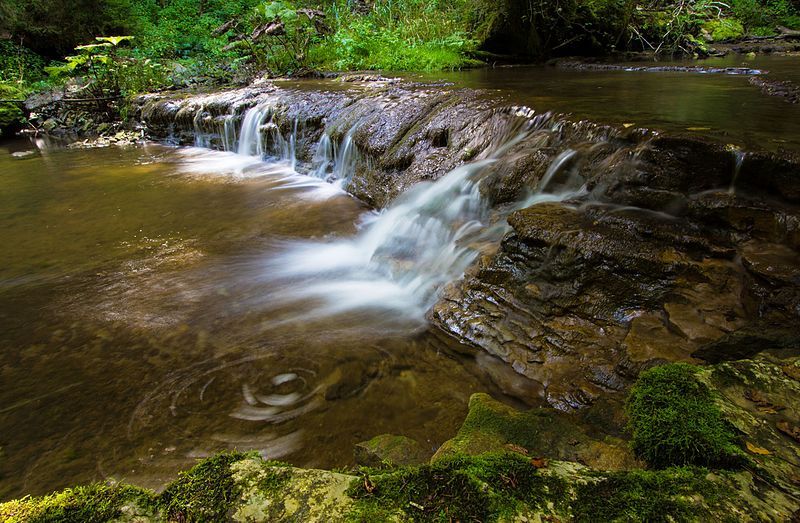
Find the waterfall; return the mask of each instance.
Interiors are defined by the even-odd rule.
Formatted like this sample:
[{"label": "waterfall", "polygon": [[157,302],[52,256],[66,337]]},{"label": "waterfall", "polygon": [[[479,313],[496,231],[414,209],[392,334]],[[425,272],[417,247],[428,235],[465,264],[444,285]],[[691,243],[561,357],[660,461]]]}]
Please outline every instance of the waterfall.
[{"label": "waterfall", "polygon": [[[456,168],[436,182],[421,182],[402,195],[383,212],[373,217],[355,237],[327,242],[299,242],[288,245],[284,253],[273,261],[264,273],[266,278],[284,280],[286,292],[270,298],[282,302],[310,301],[313,305],[307,308],[308,317],[322,317],[370,309],[385,309],[393,311],[395,319],[424,324],[426,313],[437,300],[444,285],[461,277],[481,252],[481,246],[496,245],[508,229],[505,218],[512,211],[546,201],[562,201],[585,193],[585,187],[547,194],[542,189],[506,209],[501,216],[493,216],[488,203],[480,194],[480,184],[495,158],[488,158]],[[575,152],[555,158],[551,170],[556,173]]]},{"label": "waterfall", "polygon": [[330,171],[335,163],[333,145],[332,141],[327,133],[323,133],[321,138],[316,148],[312,161],[311,175],[322,180],[327,180],[330,174]]},{"label": "waterfall", "polygon": [[343,138],[341,145],[336,145],[328,133],[323,133],[312,160],[311,175],[317,178],[337,183],[340,187],[347,187],[355,172],[359,158],[358,151],[353,138],[357,127],[351,127]]},{"label": "waterfall", "polygon": [[356,165],[358,161],[358,152],[353,137],[357,127],[352,127],[346,134],[342,142],[341,147],[334,151],[335,155],[333,170],[333,179],[339,181],[343,187],[347,187],[355,172]]},{"label": "waterfall", "polygon": [[[423,326],[426,313],[437,300],[444,285],[461,277],[485,247],[496,246],[508,229],[505,218],[514,210],[546,201],[559,201],[586,193],[584,188],[547,193],[555,177],[567,167],[577,153],[569,148],[553,160],[534,193],[502,209],[491,209],[488,201],[482,197],[480,187],[489,167],[521,141],[541,132],[543,138],[556,132],[549,114],[514,119],[494,146],[494,155],[460,166],[436,181],[418,183],[381,212],[365,214],[361,230],[354,237],[324,241],[301,241],[285,244],[283,250],[263,267],[260,278],[271,281],[270,303],[275,306],[299,304],[309,317],[321,317],[374,309],[392,310],[394,319]],[[246,110],[238,135],[237,155],[257,161],[268,158],[291,163],[293,173],[297,145],[298,121],[294,120],[290,137],[284,138],[276,121],[276,108],[271,103],[263,103]],[[358,126],[352,126],[338,144],[325,132],[317,145],[309,170],[311,176],[345,188],[350,182],[360,160],[354,138]],[[237,139],[232,117],[223,122],[223,144],[228,148]],[[571,186],[569,179],[558,188]]]},{"label": "waterfall", "polygon": [[236,147],[237,137],[236,120],[234,115],[228,115],[224,120],[223,124],[222,139],[223,150],[228,151],[233,151]]},{"label": "waterfall", "polygon": [[747,154],[739,150],[734,151],[735,157],[734,170],[730,186],[729,187],[728,192],[731,196],[735,194],[735,186],[741,170],[746,155]]}]

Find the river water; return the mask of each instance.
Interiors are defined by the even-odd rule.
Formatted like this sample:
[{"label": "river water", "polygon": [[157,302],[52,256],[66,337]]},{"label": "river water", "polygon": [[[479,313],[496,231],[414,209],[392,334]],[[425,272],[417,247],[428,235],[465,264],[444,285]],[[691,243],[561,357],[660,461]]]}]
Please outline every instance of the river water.
[{"label": "river water", "polygon": [[[249,156],[259,150],[256,142],[230,147],[245,154],[149,144],[137,147],[76,150],[38,141],[14,140],[0,143],[0,429],[0,500],[111,477],[158,488],[200,457],[225,449],[251,450],[301,466],[339,467],[353,464],[353,444],[387,432],[412,436],[431,452],[458,430],[471,392],[485,391],[519,406],[539,404],[536,387],[509,374],[512,370],[428,329],[424,315],[442,284],[459,277],[479,253],[479,244],[496,242],[504,231],[502,220],[491,222],[474,185],[483,164],[456,171],[438,183],[417,188],[379,216],[341,189],[348,159],[298,175],[290,158],[268,160]],[[795,107],[762,94],[743,77],[678,73],[561,71],[550,68],[511,68],[413,77],[419,80],[486,89],[487,96],[606,122],[703,133],[742,144],[774,148],[800,148],[800,118]],[[793,70],[777,60],[747,66]],[[338,173],[336,184],[324,181],[326,172]],[[548,201],[564,195],[538,195]]]},{"label": "river water", "polygon": [[[306,466],[329,467],[351,465],[353,444],[383,433],[405,433],[432,450],[452,435],[463,419],[470,393],[488,390],[499,393],[473,360],[457,355],[466,350],[427,331],[418,305],[397,289],[381,287],[381,278],[343,279],[344,289],[320,288],[313,273],[293,264],[326,265],[337,245],[344,245],[376,215],[344,192],[320,180],[292,173],[286,164],[263,163],[226,153],[158,146],[77,150],[47,148],[23,158],[11,154],[31,150],[30,144],[12,141],[0,150],[0,240],[4,246],[0,274],[0,498],[36,493],[111,476],[158,487],[197,458],[222,449],[258,450],[268,457]],[[322,296],[336,296],[332,303],[320,303]]]}]

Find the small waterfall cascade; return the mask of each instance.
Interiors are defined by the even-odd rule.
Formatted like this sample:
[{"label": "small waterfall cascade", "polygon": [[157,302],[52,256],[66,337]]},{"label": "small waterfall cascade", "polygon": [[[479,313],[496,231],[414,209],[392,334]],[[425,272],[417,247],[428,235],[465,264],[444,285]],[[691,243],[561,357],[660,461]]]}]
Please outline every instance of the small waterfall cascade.
[{"label": "small waterfall cascade", "polygon": [[734,195],[736,191],[735,188],[737,180],[741,171],[742,166],[744,161],[746,157],[746,153],[740,150],[734,151],[735,159],[734,166],[734,170],[730,185],[728,190],[728,194]]},{"label": "small waterfall cascade", "polygon": [[224,118],[221,136],[223,149],[226,151],[233,151],[236,149],[237,139],[237,131],[235,115],[229,115]]},{"label": "small waterfall cascade", "polygon": [[[575,190],[571,170],[564,183],[561,174],[574,167],[575,150],[566,149],[554,159],[536,189],[514,204],[495,210],[481,193],[481,184],[492,166],[523,140],[535,147],[543,146],[560,130],[549,114],[536,115],[524,113],[494,134],[493,154],[487,151],[471,163],[459,167],[434,182],[419,182],[380,213],[366,215],[360,231],[355,237],[325,241],[301,241],[287,244],[283,252],[268,262],[262,277],[275,280],[284,291],[270,296],[273,304],[303,302],[307,315],[324,317],[368,309],[391,309],[397,318],[421,325],[445,284],[461,277],[484,249],[497,244],[508,230],[505,218],[515,210],[546,201],[562,201],[585,193],[585,186]],[[241,125],[237,134],[234,116],[222,120],[222,141],[225,149],[234,149],[241,156],[291,162],[293,170],[299,123],[295,120],[289,137],[283,136],[275,119],[277,108],[267,101],[248,109],[241,118]],[[355,173],[360,154],[354,140],[358,125],[350,128],[338,144],[325,132],[317,145],[309,171],[310,175],[346,188]]]},{"label": "small waterfall cascade", "polygon": [[[480,184],[497,157],[489,157],[457,168],[435,182],[418,183],[382,212],[372,217],[356,237],[328,242],[301,242],[291,245],[269,270],[270,275],[293,283],[285,298],[289,300],[311,300],[315,305],[307,311],[310,316],[349,313],[359,309],[389,309],[407,320],[422,323],[428,310],[436,301],[444,285],[461,277],[485,246],[496,245],[509,228],[504,218],[515,210],[546,201],[560,201],[587,193],[585,187],[565,189],[557,193],[545,192],[550,180],[544,180],[536,192],[497,213],[481,195]],[[549,178],[556,176],[577,152],[568,149],[556,158],[548,170]],[[330,145],[322,142],[317,150],[320,161],[317,172],[321,172],[326,162],[330,163]],[[551,132],[551,129],[526,129],[509,141],[517,142],[534,131]],[[502,146],[496,152],[502,154],[507,148]],[[347,158],[343,151],[338,159]]]},{"label": "small waterfall cascade", "polygon": [[202,123],[205,112],[205,106],[201,105],[195,113],[193,119],[193,123],[195,139],[195,146],[198,147],[209,148],[211,145],[211,138],[202,130]]},{"label": "small waterfall cascade", "polygon": [[324,133],[317,147],[312,163],[311,175],[324,180],[338,183],[341,187],[347,187],[355,172],[359,157],[358,149],[353,138],[358,127],[353,126],[345,135],[340,145],[335,144],[328,133]]},{"label": "small waterfall cascade", "polygon": [[284,138],[278,125],[274,120],[276,112],[275,107],[269,103],[263,103],[247,110],[243,118],[236,152],[241,155],[275,159],[289,161],[295,168],[296,158],[296,138],[298,123],[297,119],[293,123],[293,130],[288,139]]},{"label": "small waterfall cascade", "polygon": [[312,161],[311,175],[322,180],[327,180],[335,163],[335,158],[333,142],[327,133],[323,133],[321,138],[317,145]]}]

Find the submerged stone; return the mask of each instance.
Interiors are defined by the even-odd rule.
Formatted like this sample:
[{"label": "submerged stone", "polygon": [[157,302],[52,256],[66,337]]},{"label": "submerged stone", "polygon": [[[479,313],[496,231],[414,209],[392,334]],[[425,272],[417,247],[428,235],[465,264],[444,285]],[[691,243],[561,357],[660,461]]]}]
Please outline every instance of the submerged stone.
[{"label": "submerged stone", "polygon": [[409,465],[415,465],[426,463],[430,457],[430,453],[425,451],[419,443],[412,439],[405,436],[383,434],[364,442],[358,443],[354,449],[355,460],[358,465],[376,468]]}]

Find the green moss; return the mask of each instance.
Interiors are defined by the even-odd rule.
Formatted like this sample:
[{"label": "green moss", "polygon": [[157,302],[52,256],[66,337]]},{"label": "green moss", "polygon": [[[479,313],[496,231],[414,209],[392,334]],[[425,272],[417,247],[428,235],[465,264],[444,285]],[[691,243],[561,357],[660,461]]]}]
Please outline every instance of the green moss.
[{"label": "green moss", "polygon": [[[653,471],[638,470],[612,473],[605,473],[595,481],[590,480],[577,486],[573,512],[574,520],[580,522],[646,521],[653,522],[696,521],[713,519],[708,507],[718,505],[728,495],[707,478],[708,470],[688,467]],[[724,511],[714,511],[715,515],[724,514]]]},{"label": "green moss", "polygon": [[268,461],[264,463],[264,468],[266,472],[264,476],[260,478],[257,484],[259,491],[263,493],[275,493],[279,491],[287,485],[291,478],[291,465],[282,462],[274,461]]},{"label": "green moss", "polygon": [[158,503],[168,520],[209,522],[225,520],[232,504],[236,497],[235,486],[229,465],[248,457],[245,453],[231,452],[216,455],[200,462],[187,472],[181,473],[176,481],[170,484],[158,499]]},{"label": "green moss", "polygon": [[457,435],[443,446],[434,458],[435,460],[448,455],[468,454],[473,455],[501,449],[507,444],[511,444],[535,451],[541,455],[549,457],[558,457],[562,448],[575,438],[583,439],[583,434],[576,431],[574,423],[552,409],[533,409],[529,411],[519,411],[492,398],[486,394],[478,393],[470,397],[469,412]]},{"label": "green moss", "polygon": [[367,521],[386,520],[404,514],[415,521],[424,522],[467,521],[495,521],[501,517],[510,517],[527,508],[537,508],[549,512],[551,507],[566,507],[567,485],[561,478],[540,472],[527,458],[511,453],[500,454],[486,454],[478,457],[464,456],[450,458],[431,465],[401,468],[389,473],[373,476],[366,475],[353,483],[348,494],[358,502],[348,518],[352,521]]},{"label": "green moss", "polygon": [[696,378],[697,367],[686,364],[675,363],[654,368],[641,374],[631,392],[626,405],[632,437],[632,446],[635,453],[654,467],[661,468],[672,466],[693,465],[732,467],[742,465],[745,459],[743,451],[737,445],[737,438],[732,427],[723,417],[707,387]]},{"label": "green moss", "polygon": [[13,501],[0,505],[0,520],[9,523],[82,523],[104,522],[122,516],[122,506],[132,503],[146,511],[153,506],[154,494],[150,491],[127,485],[95,484],[68,489],[46,496]]},{"label": "green moss", "polygon": [[741,22],[735,19],[720,19],[708,21],[702,27],[710,33],[714,41],[718,41],[729,40],[743,37],[745,33],[744,28]]}]

